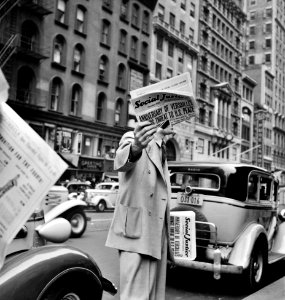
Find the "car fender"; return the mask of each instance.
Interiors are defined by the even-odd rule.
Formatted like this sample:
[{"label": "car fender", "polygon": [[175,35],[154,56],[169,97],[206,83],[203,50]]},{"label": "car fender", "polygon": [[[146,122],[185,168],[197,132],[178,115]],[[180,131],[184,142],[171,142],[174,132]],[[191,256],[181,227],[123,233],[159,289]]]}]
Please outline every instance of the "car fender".
[{"label": "car fender", "polygon": [[[94,261],[89,256],[89,255],[77,249],[67,246],[48,245],[40,248],[35,248],[12,257],[8,257],[3,267],[0,272],[0,299],[11,299],[15,300],[30,299],[37,299],[39,295],[46,287],[49,283],[54,281],[70,272],[77,273],[79,277],[83,269],[84,271],[96,280],[101,279],[102,275],[100,270]],[[26,289],[28,285],[30,288]]]},{"label": "car fender", "polygon": [[266,233],[265,230],[263,226],[259,224],[250,224],[242,233],[236,241],[230,254],[229,260],[229,264],[235,265],[238,266],[242,266],[245,270],[249,264],[251,254],[256,241],[260,235],[264,234],[266,237]]},{"label": "car fender", "polygon": [[282,223],[278,225],[278,229],[276,234],[274,237],[274,241],[272,249],[272,252],[280,253],[281,254],[285,254],[285,222],[282,222]]},{"label": "car fender", "polygon": [[79,207],[87,206],[86,202],[85,202],[81,200],[76,199],[72,200],[69,200],[62,203],[51,209],[50,211],[45,214],[45,221],[46,223],[58,217],[64,213],[72,208]]},{"label": "car fender", "polygon": [[95,195],[97,196],[92,197],[90,201],[94,206],[98,205],[98,203],[102,200],[104,200],[106,202],[107,206],[108,207],[112,206],[107,196],[99,195]]}]

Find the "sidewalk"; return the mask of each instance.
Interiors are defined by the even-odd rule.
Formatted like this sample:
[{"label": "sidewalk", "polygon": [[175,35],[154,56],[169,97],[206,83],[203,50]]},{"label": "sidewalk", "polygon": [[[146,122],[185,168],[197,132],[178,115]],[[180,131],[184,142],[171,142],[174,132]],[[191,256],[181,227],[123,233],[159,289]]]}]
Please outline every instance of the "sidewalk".
[{"label": "sidewalk", "polygon": [[249,296],[243,299],[244,300],[284,300],[285,298],[285,276],[267,286]]}]

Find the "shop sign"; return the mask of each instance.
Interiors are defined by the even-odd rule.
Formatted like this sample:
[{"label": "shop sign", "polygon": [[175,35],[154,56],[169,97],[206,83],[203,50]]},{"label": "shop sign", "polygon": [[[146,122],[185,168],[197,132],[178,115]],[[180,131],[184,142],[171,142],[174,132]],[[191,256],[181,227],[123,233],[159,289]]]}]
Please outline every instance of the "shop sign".
[{"label": "shop sign", "polygon": [[91,171],[102,172],[104,171],[104,161],[102,160],[97,159],[87,158],[80,157],[79,162],[79,169]]}]

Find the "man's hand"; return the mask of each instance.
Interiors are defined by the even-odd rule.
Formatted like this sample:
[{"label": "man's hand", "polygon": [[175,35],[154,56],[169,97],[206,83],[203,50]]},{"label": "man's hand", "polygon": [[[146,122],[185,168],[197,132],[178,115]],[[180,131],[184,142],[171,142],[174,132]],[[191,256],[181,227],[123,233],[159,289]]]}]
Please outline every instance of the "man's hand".
[{"label": "man's hand", "polygon": [[141,153],[142,149],[146,148],[149,142],[153,139],[153,135],[155,134],[157,129],[157,125],[153,125],[148,121],[146,121],[139,124],[138,123],[136,127],[134,130],[134,142],[132,143],[131,152],[132,150],[132,155],[135,156]]}]

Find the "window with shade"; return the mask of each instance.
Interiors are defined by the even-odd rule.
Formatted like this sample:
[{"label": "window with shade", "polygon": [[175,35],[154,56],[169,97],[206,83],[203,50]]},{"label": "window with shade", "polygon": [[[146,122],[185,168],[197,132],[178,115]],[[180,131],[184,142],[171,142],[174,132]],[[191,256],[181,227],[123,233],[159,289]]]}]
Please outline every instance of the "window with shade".
[{"label": "window with shade", "polygon": [[125,89],[126,87],[126,69],[125,65],[121,63],[121,65],[120,63],[118,67],[117,82],[117,87],[122,88],[120,89]]},{"label": "window with shade", "polygon": [[148,61],[148,44],[146,42],[142,42],[141,51],[141,63],[147,65]]},{"label": "window with shade", "polygon": [[65,55],[66,49],[66,42],[63,36],[62,35],[58,35],[54,38],[53,47],[53,54],[52,58],[53,62],[54,62],[61,65],[65,65],[65,61],[66,53]]},{"label": "window with shade", "polygon": [[86,33],[86,25],[85,27],[86,19],[86,9],[82,6],[78,6],[77,9],[76,13],[75,30],[76,30],[81,33]]},{"label": "window with shade", "polygon": [[63,83],[61,79],[58,77],[57,77],[52,80],[51,85],[50,98],[50,102],[49,109],[54,111],[58,111],[59,109],[60,104],[62,96],[63,87]]},{"label": "window with shade", "polygon": [[119,45],[119,52],[123,53],[124,54],[128,53],[127,52],[127,33],[124,29],[120,30]]},{"label": "window with shade", "polygon": [[116,125],[120,125],[121,121],[121,116],[123,104],[123,100],[120,98],[116,101],[115,110],[115,123]]},{"label": "window with shade", "polygon": [[103,20],[102,23],[101,34],[101,38],[100,42],[105,45],[110,46],[111,36],[111,25],[109,21],[107,20]]},{"label": "window with shade", "polygon": [[137,60],[138,45],[138,41],[137,37],[133,36],[132,35],[131,42],[130,57],[135,60]]},{"label": "window with shade", "polygon": [[84,51],[83,46],[81,44],[77,44],[74,49],[73,58],[73,70],[77,72],[83,73],[83,69]]},{"label": "window with shade", "polygon": [[82,97],[82,89],[79,84],[74,84],[72,88],[71,99],[70,114],[74,116],[79,116],[79,110]]},{"label": "window with shade", "polygon": [[108,80],[108,68],[109,64],[108,59],[104,54],[100,59],[99,64],[99,71],[98,78],[100,81],[107,82]]},{"label": "window with shade", "polygon": [[142,31],[145,33],[149,33],[149,27],[150,17],[148,12],[146,11],[144,11],[143,14],[142,27]]},{"label": "window with shade", "polygon": [[105,117],[105,111],[106,99],[106,95],[102,92],[98,94],[97,104],[96,117],[97,121],[104,121]]},{"label": "window with shade", "polygon": [[140,15],[139,17],[140,11],[139,6],[135,3],[134,5],[133,3],[132,9],[131,24],[136,27],[139,27],[139,19]]},{"label": "window with shade", "polygon": [[55,17],[56,21],[57,21],[63,24],[66,24],[66,15],[67,1],[65,0],[58,0],[57,3],[57,7]]}]

